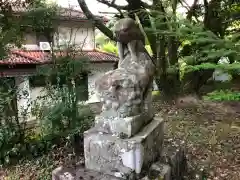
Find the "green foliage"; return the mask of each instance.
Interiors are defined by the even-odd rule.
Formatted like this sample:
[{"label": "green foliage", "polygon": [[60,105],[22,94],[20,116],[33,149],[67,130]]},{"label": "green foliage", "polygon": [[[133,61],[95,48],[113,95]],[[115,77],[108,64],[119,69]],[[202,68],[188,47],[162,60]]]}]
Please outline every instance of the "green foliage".
[{"label": "green foliage", "polygon": [[108,37],[101,33],[100,33],[98,34],[97,34],[95,38],[96,38],[96,45],[99,46],[100,46],[110,41],[110,39]]},{"label": "green foliage", "polygon": [[[75,139],[91,126],[94,118],[93,113],[87,105],[80,105],[79,103],[80,95],[84,92],[80,91],[82,87],[81,79],[83,74],[87,72],[87,64],[88,60],[84,57],[81,57],[73,61],[74,57],[69,54],[55,59],[56,64],[49,67],[44,66],[40,68],[40,75],[44,76],[46,81],[46,95],[38,99],[37,107],[35,107],[35,115],[39,121],[39,128],[30,133],[22,125],[18,126],[19,122],[11,121],[10,122],[12,115],[8,113],[2,114],[1,119],[5,120],[4,126],[0,126],[0,164],[10,164],[23,158],[30,158],[37,157],[49,151],[55,146],[57,146],[67,142],[74,146]],[[9,94],[0,93],[0,95],[4,96],[6,100],[1,102],[0,109],[1,107],[2,112],[9,112],[5,110],[7,105],[11,99],[9,99]],[[13,88],[6,87],[5,91],[10,93]],[[51,83],[55,78],[55,84]]]},{"label": "green foliage", "polygon": [[[188,71],[192,70],[193,71],[197,71],[201,69],[219,69],[219,68],[227,70],[239,69],[239,67],[236,63],[228,65],[217,65],[218,60],[223,57],[229,57],[238,63],[240,61],[239,56],[240,49],[239,42],[239,35],[233,33],[231,37],[227,37],[223,39],[220,38],[212,32],[204,29],[204,27],[201,23],[197,24],[192,24],[186,20],[180,20],[177,22],[171,23],[173,22],[162,22],[161,19],[162,15],[158,15],[161,17],[155,19],[155,24],[160,28],[163,26],[174,26],[178,28],[171,31],[171,28],[166,30],[158,29],[154,32],[159,36],[164,35],[172,36],[178,39],[182,42],[182,46],[179,47],[180,56],[182,60],[186,63]],[[190,52],[186,53],[183,52],[188,45],[193,47]]]},{"label": "green foliage", "polygon": [[[177,18],[168,13],[163,14],[163,13],[152,11],[151,16],[151,28],[145,28],[146,32],[155,36],[157,40],[156,50],[158,53],[158,61],[157,78],[159,78],[159,82],[158,86],[164,91],[168,92],[170,87],[174,86],[177,92],[192,92],[197,93],[201,87],[211,76],[214,70],[219,70],[224,73],[239,74],[240,66],[239,67],[240,47],[239,35],[238,31],[233,31],[230,33],[224,33],[227,35],[222,36],[214,31],[214,29],[209,30],[202,21],[193,22],[183,18]],[[219,59],[228,58],[231,63],[219,64]],[[173,77],[175,84],[175,86],[171,80]],[[164,82],[171,82],[170,85]]]},{"label": "green foliage", "polygon": [[[72,130],[78,129],[82,132],[91,124],[91,120],[93,117],[89,115],[92,114],[87,106],[79,106],[79,101],[82,99],[81,96],[85,96],[86,97],[88,93],[87,88],[87,83],[81,83],[83,78],[88,71],[88,59],[83,56],[79,58],[74,57],[77,54],[72,54],[72,52],[66,54],[59,57],[53,57],[55,63],[53,66],[41,67],[39,70],[40,75],[45,76],[46,86],[46,95],[37,99],[42,106],[36,105],[39,109],[35,112],[40,120],[43,134],[57,134]],[[84,109],[90,113],[86,116],[83,112],[79,113],[79,109]]]},{"label": "green foliage", "polygon": [[[47,5],[45,1],[40,0],[32,2],[26,1],[21,2],[17,1],[7,1],[0,4],[0,30],[0,58],[5,58],[8,54],[8,50],[12,47],[8,45],[10,44],[19,47],[21,46],[22,38],[22,33],[30,27],[38,33],[50,34],[54,25],[53,20],[56,15],[57,10],[57,6],[53,4],[52,5],[48,4]],[[16,16],[16,13],[13,13],[13,9],[20,6],[26,7],[27,11],[23,13],[20,13],[20,18]],[[21,26],[18,25],[21,24]]]},{"label": "green foliage", "polygon": [[[21,38],[18,36],[16,36],[20,34],[20,27],[19,25],[14,18],[13,14],[12,13],[12,6],[15,4],[12,2],[5,2],[0,4],[0,58],[4,58],[7,54],[9,47],[8,45],[10,44],[14,44],[15,45],[20,46],[20,42]],[[22,20],[19,21],[22,22]]]},{"label": "green foliage", "polygon": [[152,91],[152,95],[153,101],[159,99],[161,94],[161,92],[159,91]]},{"label": "green foliage", "polygon": [[160,95],[160,91],[152,91],[152,95],[155,96],[156,96]]},{"label": "green foliage", "polygon": [[86,130],[90,127],[93,121],[93,113],[89,108],[88,106],[78,105],[76,108],[77,114],[75,115],[71,112],[76,110],[70,109],[72,107],[68,106],[65,106],[64,102],[60,102],[60,103],[55,104],[54,103],[52,107],[42,107],[40,111],[39,118],[42,118],[41,123],[40,121],[41,129],[43,134],[49,134],[49,133],[53,134],[57,134],[65,132],[79,130],[81,133]]},{"label": "green foliage", "polygon": [[[103,43],[103,44],[99,46],[100,50],[104,51],[105,52],[111,53],[117,55],[118,55],[118,51],[117,47],[115,43],[111,41],[107,41],[109,42]],[[150,45],[146,45],[145,47],[147,51],[150,55],[153,55]]]},{"label": "green foliage", "polygon": [[[192,65],[199,65],[203,63],[212,63],[216,64],[220,58],[225,57],[230,57],[236,61],[238,62],[240,61],[239,56],[239,46],[235,43],[239,41],[239,38],[235,36],[229,37],[230,38],[221,39],[214,34],[213,32],[204,30],[204,27],[200,25],[192,25],[187,22],[181,22],[184,26],[179,28],[177,32],[178,37],[180,37],[180,39],[184,39],[184,41],[188,41],[190,46],[191,45],[197,47],[191,51],[191,54],[188,54],[182,57],[184,58],[186,63]],[[203,66],[204,69],[207,66]]]},{"label": "green foliage", "polygon": [[[25,158],[30,158],[39,156],[57,146],[67,142],[73,145],[76,138],[77,137],[90,127],[93,121],[93,114],[89,107],[85,105],[79,105],[79,101],[87,98],[88,96],[86,77],[88,73],[88,59],[82,55],[77,54],[72,49],[68,52],[64,53],[57,57],[54,56],[55,52],[52,55],[53,62],[52,66],[48,65],[39,68],[40,85],[45,85],[46,95],[39,98],[33,109],[33,113],[39,121],[40,128],[35,129],[33,133],[29,134],[24,124],[26,122],[20,123],[18,119],[16,104],[16,93],[14,85],[14,81],[1,78],[1,84],[7,86],[1,86],[0,99],[0,119],[0,164],[9,164],[14,163],[20,159]],[[49,6],[45,4],[37,4],[36,2],[27,7],[29,11],[23,17],[25,25],[32,25],[33,30],[39,33],[49,33],[54,24],[52,24],[52,20],[56,12],[56,6]],[[22,34],[20,32],[15,34],[16,35]],[[24,27],[20,30],[24,32]]]},{"label": "green foliage", "polygon": [[118,51],[116,45],[112,42],[108,42],[106,43],[101,45],[100,48],[102,51],[115,54],[118,55]]},{"label": "green foliage", "polygon": [[209,93],[205,96],[204,97],[205,100],[223,101],[240,101],[240,92],[228,90],[216,90],[218,91],[214,91],[210,93]]},{"label": "green foliage", "polygon": [[[57,9],[58,9],[57,5],[53,4],[47,4],[44,2],[39,1],[41,2],[36,2],[29,6],[28,9],[27,13],[24,14],[24,18],[26,19],[26,25],[31,25],[31,28],[32,26],[34,32],[45,32],[52,29],[54,26],[54,21],[52,20],[56,19],[57,13]],[[39,18],[40,17],[42,18]]]}]

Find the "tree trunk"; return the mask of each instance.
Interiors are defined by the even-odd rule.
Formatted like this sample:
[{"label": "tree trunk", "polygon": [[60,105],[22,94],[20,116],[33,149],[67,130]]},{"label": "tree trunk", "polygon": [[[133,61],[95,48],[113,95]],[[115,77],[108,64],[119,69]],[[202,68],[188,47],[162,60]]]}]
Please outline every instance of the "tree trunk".
[{"label": "tree trunk", "polygon": [[181,94],[194,94],[199,95],[201,87],[211,78],[214,71],[213,69],[203,70],[192,72],[187,73],[182,81],[181,88]]},{"label": "tree trunk", "polygon": [[[175,36],[171,36],[159,35],[155,40],[155,41],[157,45],[156,55],[157,59],[157,67],[158,71],[156,75],[156,83],[158,87],[161,92],[162,97],[165,99],[171,99],[175,98],[178,94],[180,85],[179,73],[177,69],[179,68],[177,68],[173,71],[169,73],[167,68],[172,68],[172,66],[178,66],[178,43]],[[165,14],[165,10],[161,2],[159,1],[154,1],[154,5],[155,9]],[[162,21],[164,22],[162,26],[159,28],[162,30],[167,30],[170,28],[166,25],[167,19],[163,17]],[[176,8],[174,3],[173,5],[173,10]],[[166,49],[167,51],[167,56],[166,53]]]},{"label": "tree trunk", "polygon": [[114,36],[112,31],[103,24],[103,21],[97,18],[95,18],[95,17],[91,12],[86,4],[85,0],[78,0],[79,6],[80,4],[81,9],[84,13],[88,19],[92,20],[92,21],[97,28],[104,34],[112,40],[116,40]]}]

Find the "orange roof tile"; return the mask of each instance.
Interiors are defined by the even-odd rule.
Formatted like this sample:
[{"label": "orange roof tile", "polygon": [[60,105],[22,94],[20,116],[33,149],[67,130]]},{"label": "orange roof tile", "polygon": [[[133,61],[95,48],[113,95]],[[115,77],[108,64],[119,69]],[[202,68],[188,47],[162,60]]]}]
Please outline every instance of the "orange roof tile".
[{"label": "orange roof tile", "polygon": [[[51,63],[50,54],[49,52],[45,52],[37,50],[32,51],[28,50],[13,50],[15,51],[11,51],[9,55],[6,59],[0,60],[0,65],[8,65],[27,64],[44,64]],[[115,55],[110,53],[102,52],[98,50],[88,50],[86,51],[82,51],[76,56],[84,56],[89,58],[90,62],[96,63],[109,62],[114,62],[118,61],[118,57]],[[60,55],[60,53],[55,54],[58,55]]]}]

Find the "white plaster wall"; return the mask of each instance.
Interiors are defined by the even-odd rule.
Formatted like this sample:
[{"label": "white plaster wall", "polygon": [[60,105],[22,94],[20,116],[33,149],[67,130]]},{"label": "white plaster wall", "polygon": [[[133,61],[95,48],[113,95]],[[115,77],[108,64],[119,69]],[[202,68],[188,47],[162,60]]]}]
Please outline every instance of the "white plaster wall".
[{"label": "white plaster wall", "polygon": [[33,87],[35,88],[31,87],[31,92],[30,96],[31,98],[31,102],[33,102],[38,98],[36,97],[44,96],[45,92],[44,91],[44,87]]},{"label": "white plaster wall", "polygon": [[57,31],[54,35],[54,40],[56,45],[73,45],[79,47],[77,48],[86,49],[94,49],[95,47],[95,43],[94,39],[95,39],[94,35],[94,31],[93,27],[89,26],[77,27],[78,26],[69,27],[64,25],[60,25],[57,30]]},{"label": "white plaster wall", "polygon": [[[54,45],[69,45],[71,44],[84,49],[95,49],[95,30],[93,24],[92,24],[88,22],[82,22],[76,23],[66,21],[62,21],[57,27],[54,33],[54,37],[53,42],[54,40]],[[37,41],[36,33],[32,32],[25,32],[24,35],[24,45],[39,45]],[[39,49],[35,47],[34,50],[35,50]],[[27,49],[29,49],[28,46]]]},{"label": "white plaster wall", "polygon": [[32,32],[28,32],[24,33],[23,43],[26,44],[37,44],[37,40],[36,33]]}]

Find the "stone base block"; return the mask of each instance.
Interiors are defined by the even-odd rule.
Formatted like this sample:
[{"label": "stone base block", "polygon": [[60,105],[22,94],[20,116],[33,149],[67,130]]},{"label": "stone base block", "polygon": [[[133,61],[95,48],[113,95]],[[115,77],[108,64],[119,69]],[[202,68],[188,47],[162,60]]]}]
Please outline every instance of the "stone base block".
[{"label": "stone base block", "polygon": [[99,132],[97,128],[93,128],[88,131],[84,132],[84,148],[85,164],[86,168],[125,179],[132,179],[129,177],[134,175],[132,174],[140,174],[143,168],[148,166],[155,162],[158,157],[160,157],[162,149],[162,145],[164,137],[164,124],[162,118],[156,117],[146,126],[137,134],[132,137],[128,139],[122,139],[117,136],[106,134]]},{"label": "stone base block", "polygon": [[103,174],[103,173],[98,172],[90,170],[85,169],[85,167],[77,167],[73,169],[72,168],[68,168],[58,167],[52,173],[52,180],[122,180],[122,179],[112,176]]},{"label": "stone base block", "polygon": [[110,115],[113,114],[109,111],[110,112],[105,112],[100,115],[96,116],[95,121],[95,126],[101,129],[101,131],[106,133],[113,134],[122,138],[129,138],[133,136],[133,135],[137,133],[142,129],[144,125],[149,123],[153,118],[153,116],[151,116],[147,113],[143,113],[139,115],[124,118],[118,117],[112,118],[114,117]]}]

